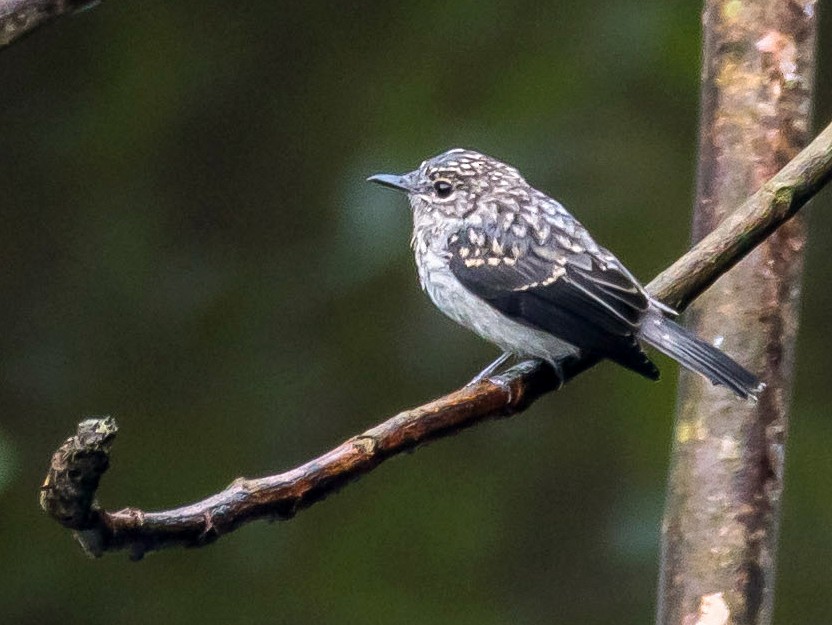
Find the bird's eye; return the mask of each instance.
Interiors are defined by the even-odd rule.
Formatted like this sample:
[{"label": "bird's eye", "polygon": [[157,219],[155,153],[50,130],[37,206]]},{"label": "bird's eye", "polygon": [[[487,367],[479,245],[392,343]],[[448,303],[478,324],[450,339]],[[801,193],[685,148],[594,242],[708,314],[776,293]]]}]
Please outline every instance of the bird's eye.
[{"label": "bird's eye", "polygon": [[440,179],[434,182],[433,186],[436,193],[439,198],[447,198],[452,194],[453,190],[453,185],[445,179]]}]

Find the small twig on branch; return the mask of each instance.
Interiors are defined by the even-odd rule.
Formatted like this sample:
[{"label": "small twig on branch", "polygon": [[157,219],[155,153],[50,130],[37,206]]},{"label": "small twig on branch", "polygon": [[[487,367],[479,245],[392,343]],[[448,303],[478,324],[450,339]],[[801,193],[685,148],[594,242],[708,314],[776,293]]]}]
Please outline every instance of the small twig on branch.
[{"label": "small twig on branch", "polygon": [[75,435],[65,441],[53,455],[47,475],[41,488],[40,499],[41,507],[49,512],[51,516],[67,527],[78,529],[95,526],[97,510],[94,498],[101,477],[108,467],[110,449],[118,429],[114,420],[109,417],[97,419],[88,419],[79,424]]},{"label": "small twig on branch", "polygon": [[[101,511],[93,501],[98,478],[107,463],[64,465],[68,448],[78,457],[81,449],[107,454],[107,446],[85,437],[81,431],[56,451],[41,499],[44,509],[63,525],[75,531],[75,536],[90,555],[99,556],[108,551],[127,550],[137,560],[150,551],[173,546],[202,546],[250,521],[263,518],[287,519],[374,468],[386,459],[430,441],[453,434],[488,419],[511,416],[525,410],[534,400],[557,387],[556,379],[545,365],[525,361],[499,376],[456,391],[430,403],[402,413],[349,440],[329,452],[283,474],[255,479],[238,479],[220,493],[188,506],[161,512],[145,512],[130,508],[115,512]],[[652,295],[681,310],[776,228],[797,212],[832,177],[832,124],[803,151],[695,247],[647,286]],[[597,363],[593,358],[581,358],[562,363],[566,381]],[[64,479],[60,471],[81,471]],[[85,477],[85,470],[91,470],[96,476]]]},{"label": "small twig on branch", "polygon": [[73,13],[97,4],[101,0],[0,0],[0,50],[19,40],[37,28],[51,21],[57,17]]}]

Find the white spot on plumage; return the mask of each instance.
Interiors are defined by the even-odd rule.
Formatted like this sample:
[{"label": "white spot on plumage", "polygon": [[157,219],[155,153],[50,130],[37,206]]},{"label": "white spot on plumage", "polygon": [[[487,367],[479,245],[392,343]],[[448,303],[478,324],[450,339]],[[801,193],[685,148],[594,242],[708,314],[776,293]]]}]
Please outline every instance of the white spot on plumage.
[{"label": "white spot on plumage", "polygon": [[542,246],[548,240],[550,233],[550,228],[547,223],[543,223],[535,232],[538,243]]}]

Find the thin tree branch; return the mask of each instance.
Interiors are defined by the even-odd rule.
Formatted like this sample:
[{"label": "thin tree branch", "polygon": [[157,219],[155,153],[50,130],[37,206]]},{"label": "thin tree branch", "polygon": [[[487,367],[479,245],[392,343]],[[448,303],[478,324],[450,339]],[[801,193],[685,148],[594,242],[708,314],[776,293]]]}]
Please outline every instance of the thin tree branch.
[{"label": "thin tree branch", "polygon": [[[658,625],[718,622],[723,625],[769,625],[772,620],[783,472],[806,235],[805,220],[801,214],[778,230],[694,304],[689,315],[690,326],[704,338],[723,337],[722,348],[764,379],[769,387],[758,403],[731,404],[725,395],[687,373],[681,376],[662,540],[661,576],[658,603]],[[780,0],[705,0],[698,188],[693,233],[697,239],[713,229],[745,195],[761,186],[809,141],[817,18],[814,0],[787,3]],[[793,194],[805,192],[799,187],[774,189],[788,205]]]},{"label": "thin tree branch", "polygon": [[[114,434],[112,422],[88,422],[56,452],[40,497],[43,508],[60,523],[71,529],[89,555],[99,556],[108,551],[126,550],[137,560],[147,552],[173,546],[202,546],[250,521],[263,518],[287,519],[376,467],[385,460],[424,443],[453,434],[486,420],[519,414],[540,396],[559,387],[549,367],[525,361],[504,374],[458,390],[427,404],[399,414],[301,466],[278,475],[254,479],[237,479],[225,490],[192,505],[161,512],[146,512],[130,508],[115,512],[102,511],[93,501],[98,479],[108,465],[99,458],[106,457]],[[653,295],[682,308],[779,225],[786,221],[823,187],[832,174],[832,124],[796,158],[744,204],[715,231],[647,286]],[[563,362],[564,377],[567,381],[597,363],[596,359],[582,358]],[[100,459],[94,462],[77,463],[91,453]],[[99,430],[103,439],[88,434]]]},{"label": "thin tree branch", "polygon": [[70,14],[97,4],[101,0],[0,0],[0,51],[27,35],[37,28],[60,16]]},{"label": "thin tree branch", "polygon": [[832,177],[832,126],[829,126],[808,146],[737,209],[730,213],[715,229],[653,280],[647,287],[649,291],[671,307],[681,311],[785,222],[798,212]]}]

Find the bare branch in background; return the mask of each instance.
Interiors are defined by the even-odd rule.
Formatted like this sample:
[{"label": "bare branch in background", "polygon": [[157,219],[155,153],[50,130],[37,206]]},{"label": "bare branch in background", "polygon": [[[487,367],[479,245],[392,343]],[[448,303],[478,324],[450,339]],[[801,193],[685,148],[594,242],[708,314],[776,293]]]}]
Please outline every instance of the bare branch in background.
[{"label": "bare branch in background", "polygon": [[37,28],[51,21],[57,17],[70,14],[98,4],[99,0],[0,0],[0,50],[19,40]]},{"label": "bare branch in background", "polygon": [[[56,520],[73,531],[88,553],[98,556],[108,551],[127,550],[135,558],[168,546],[202,546],[254,519],[287,519],[369,471],[387,459],[435,439],[448,436],[486,420],[519,414],[540,396],[557,388],[556,380],[546,366],[525,361],[500,376],[454,392],[428,404],[401,413],[299,467],[282,474],[255,479],[238,479],[222,492],[197,503],[170,511],[144,512],[133,508],[114,512],[100,510],[93,500],[98,479],[108,463],[100,461],[101,453],[106,457],[114,435],[111,422],[84,422],[80,431],[56,452],[41,495],[42,506]],[[805,149],[707,237],[648,285],[648,290],[659,299],[684,307],[778,227],[796,213],[832,177],[832,124]],[[568,380],[597,363],[596,359],[573,359],[562,363]],[[100,460],[96,462],[73,462],[89,453]],[[731,396],[732,407],[744,405]],[[98,431],[106,440],[88,434]],[[760,403],[769,401],[765,392]]]},{"label": "bare branch in background", "polygon": [[[789,402],[791,392],[806,230],[803,216],[798,216],[773,234],[730,273],[724,276],[691,308],[690,322],[698,335],[725,342],[720,346],[767,382],[768,388],[757,404],[732,402],[726,395],[686,373],[682,373],[664,524],[658,614],[659,625],[713,622],[725,625],[769,625],[772,620],[777,544]],[[717,226],[745,195],[760,187],[808,142],[812,96],[816,26],[815,1],[747,0],[706,0],[698,185],[693,237],[698,240]],[[788,203],[796,189],[772,189]],[[719,619],[706,620],[706,614],[720,614]],[[742,220],[742,214],[732,214],[728,220]]]}]

